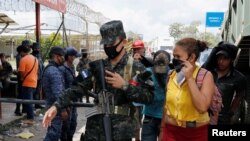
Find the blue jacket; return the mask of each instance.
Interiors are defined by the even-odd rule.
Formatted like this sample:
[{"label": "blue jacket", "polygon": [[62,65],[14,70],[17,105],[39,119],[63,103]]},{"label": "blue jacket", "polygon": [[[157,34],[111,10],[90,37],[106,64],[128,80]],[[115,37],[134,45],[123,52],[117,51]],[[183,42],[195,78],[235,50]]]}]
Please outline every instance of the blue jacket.
[{"label": "blue jacket", "polygon": [[46,67],[43,73],[42,81],[42,85],[43,91],[45,95],[46,105],[46,107],[50,107],[58,98],[63,92],[64,88],[64,79],[61,72],[60,71],[58,67],[60,67],[53,61],[49,61],[49,63]]},{"label": "blue jacket", "polygon": [[64,65],[60,66],[59,69],[61,71],[63,78],[64,76],[65,85],[65,89],[69,88],[72,84],[75,78],[75,72],[74,68],[70,67],[69,67],[66,63],[65,61]]},{"label": "blue jacket", "polygon": [[154,86],[154,99],[152,103],[148,105],[145,105],[143,110],[143,114],[145,114],[145,115],[157,118],[162,118],[163,110],[163,106],[165,98],[165,89],[167,76],[169,69],[169,68],[167,69],[166,74],[162,74],[164,75],[159,78],[162,79],[163,85],[161,86],[158,80],[159,76],[158,79],[155,72],[154,74],[153,67],[151,67],[146,69],[152,73],[151,79],[153,80]]}]

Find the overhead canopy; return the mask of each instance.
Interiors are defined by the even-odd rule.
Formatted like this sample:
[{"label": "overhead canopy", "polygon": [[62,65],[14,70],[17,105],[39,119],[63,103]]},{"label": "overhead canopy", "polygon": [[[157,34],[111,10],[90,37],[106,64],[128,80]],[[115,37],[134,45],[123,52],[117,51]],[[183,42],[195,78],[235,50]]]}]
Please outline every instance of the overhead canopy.
[{"label": "overhead canopy", "polygon": [[0,13],[0,26],[5,26],[6,24],[13,25],[17,25],[17,23],[5,14],[4,13]]},{"label": "overhead canopy", "polygon": [[4,26],[4,28],[2,30],[1,32],[0,30],[0,34],[2,34],[6,29],[9,25],[17,25],[17,23],[6,15],[2,13],[0,13],[0,26]]}]

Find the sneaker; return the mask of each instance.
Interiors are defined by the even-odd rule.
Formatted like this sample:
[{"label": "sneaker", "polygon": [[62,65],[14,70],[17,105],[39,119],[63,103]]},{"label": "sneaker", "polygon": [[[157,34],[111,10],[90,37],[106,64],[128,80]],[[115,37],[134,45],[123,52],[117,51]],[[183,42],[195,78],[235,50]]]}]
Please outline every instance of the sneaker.
[{"label": "sneaker", "polygon": [[26,120],[22,120],[22,123],[30,125],[33,125],[35,123],[33,119],[24,119]]}]

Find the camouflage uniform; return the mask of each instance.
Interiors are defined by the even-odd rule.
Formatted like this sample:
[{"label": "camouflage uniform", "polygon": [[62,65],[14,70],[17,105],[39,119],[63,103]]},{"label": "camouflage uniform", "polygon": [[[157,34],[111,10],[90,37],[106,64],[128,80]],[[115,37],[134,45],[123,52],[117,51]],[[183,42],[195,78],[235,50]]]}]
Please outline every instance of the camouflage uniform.
[{"label": "camouflage uniform", "polygon": [[[90,62],[92,61],[86,57],[83,57],[82,55],[82,57],[79,61],[78,65],[76,67],[76,71],[80,72],[81,71],[88,68],[89,61]],[[89,98],[89,96],[86,96],[86,102],[89,103],[90,103]],[[79,101],[82,102],[82,96]]]},{"label": "camouflage uniform", "polygon": [[[134,107],[132,102],[137,102],[147,104],[151,102],[153,98],[152,89],[148,89],[149,85],[147,85],[144,75],[136,75],[136,72],[142,72],[145,68],[138,62],[133,62],[132,57],[125,53],[124,48],[125,43],[126,35],[124,31],[123,26],[121,21],[110,21],[101,26],[100,31],[102,38],[100,42],[102,44],[104,44],[104,50],[109,59],[103,60],[99,60],[89,63],[89,68],[87,72],[87,70],[81,71],[76,79],[77,80],[71,88],[66,90],[64,93],[55,104],[58,109],[59,110],[70,104],[70,100],[77,98],[88,93],[88,90],[94,89],[94,93],[98,94],[94,101],[97,105],[90,110],[95,110],[96,108],[95,114],[86,111],[87,119],[85,135],[82,140],[89,141],[102,141],[106,140],[104,124],[106,125],[110,121],[111,135],[112,141],[124,141],[131,140],[134,136],[136,123],[134,115]],[[113,87],[110,84],[112,83],[107,83],[105,88],[102,88],[104,84],[103,79],[104,75],[103,69],[118,73],[123,79],[127,81],[131,80],[129,85],[125,85],[121,88]],[[103,100],[103,96],[109,95],[110,114],[108,116],[104,114],[109,109],[103,110],[103,105],[107,99]],[[115,65],[110,63],[117,57],[121,57]],[[116,50],[119,45],[120,51]],[[132,81],[130,76],[134,76]],[[117,82],[121,84],[121,81]],[[119,41],[119,43],[114,44]],[[120,55],[122,51],[122,56]],[[137,82],[133,81],[136,80]]]},{"label": "camouflage uniform", "polygon": [[[46,108],[48,108],[56,101],[63,91],[64,89],[64,80],[62,75],[59,69],[58,68],[59,66],[53,61],[49,61],[49,63],[48,65],[45,69],[43,75],[42,81],[42,85],[43,91],[45,95]],[[46,136],[45,137],[44,141],[55,141],[59,140],[61,134],[62,124],[62,119],[59,111],[54,119],[53,119],[50,127],[48,127]]]},{"label": "camouflage uniform", "polygon": [[[67,129],[62,131],[62,138],[68,141],[69,141],[70,138],[71,140],[75,132],[77,125],[77,111],[76,107],[70,107],[70,111],[68,120],[64,121],[63,129]],[[65,61],[64,65],[59,67],[59,69],[61,72],[64,78],[65,82],[65,89],[69,88],[72,84],[75,78],[75,71],[74,66],[72,67],[68,66],[66,62]],[[77,100],[72,100],[75,101]]]},{"label": "camouflage uniform", "polygon": [[82,70],[87,69],[87,65],[90,61],[91,63],[91,60],[87,58],[81,58],[79,61],[78,65],[77,65],[76,69],[78,72]]},{"label": "camouflage uniform", "polygon": [[[153,98],[152,93],[146,87],[142,86],[136,87],[128,84],[128,88],[125,90],[112,88],[109,84],[107,87],[107,91],[112,93],[114,97],[114,102],[115,106],[130,107],[131,110],[130,115],[126,115],[110,114],[112,135],[114,141],[126,140],[130,140],[134,137],[136,122],[134,118],[134,114],[133,112],[134,108],[131,102],[150,103]],[[105,135],[103,123],[103,114],[93,115],[95,116],[88,117],[86,125],[86,130],[84,138],[85,141],[105,141]],[[79,97],[79,93],[83,94],[82,95],[86,94],[86,88],[80,88],[75,86],[70,89],[67,89],[63,95],[59,99],[55,104],[59,109],[64,107],[70,104],[70,100]],[[112,66],[109,59],[104,60],[105,69],[114,71],[122,76],[124,75],[124,68],[128,61],[129,56],[126,53],[116,66]],[[136,71],[140,71],[140,72],[144,71],[144,67],[138,62],[134,62],[132,68],[132,76],[136,75]],[[84,85],[90,89],[92,88],[91,85],[94,81],[90,78],[83,81]],[[101,89],[99,84],[94,84],[96,88],[95,89],[95,93],[99,93]],[[89,69],[94,75],[94,70]],[[93,77],[97,77],[98,74]],[[99,100],[94,100],[97,102]]]}]

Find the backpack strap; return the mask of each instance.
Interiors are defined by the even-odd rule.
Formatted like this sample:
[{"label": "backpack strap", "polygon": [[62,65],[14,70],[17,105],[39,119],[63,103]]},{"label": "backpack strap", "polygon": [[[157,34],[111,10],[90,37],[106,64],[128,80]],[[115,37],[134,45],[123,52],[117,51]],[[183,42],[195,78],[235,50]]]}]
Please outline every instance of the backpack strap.
[{"label": "backpack strap", "polygon": [[24,81],[28,75],[32,72],[36,63],[37,59],[35,57],[34,63],[31,69],[23,78],[22,82],[24,82]]},{"label": "backpack strap", "polygon": [[200,68],[198,71],[196,78],[196,83],[199,89],[201,88],[203,81],[208,71],[209,70],[203,69],[205,68]]}]

